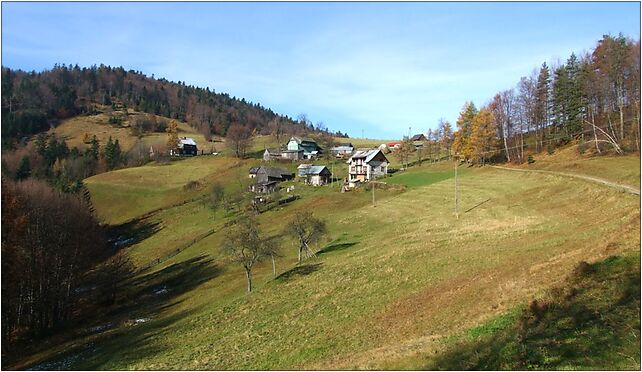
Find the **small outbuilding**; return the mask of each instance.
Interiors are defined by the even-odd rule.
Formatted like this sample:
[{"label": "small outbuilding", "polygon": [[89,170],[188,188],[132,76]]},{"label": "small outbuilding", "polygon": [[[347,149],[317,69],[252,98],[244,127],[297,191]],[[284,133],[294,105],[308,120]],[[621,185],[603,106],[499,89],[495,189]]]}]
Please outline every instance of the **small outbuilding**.
[{"label": "small outbuilding", "polygon": [[312,165],[306,169],[305,178],[305,183],[311,185],[315,186],[319,186],[324,185],[330,183],[332,178],[332,174],[329,169],[325,166],[316,166]]},{"label": "small outbuilding", "polygon": [[266,161],[278,160],[282,158],[282,154],[279,150],[271,149],[265,149],[263,156],[263,160]]}]

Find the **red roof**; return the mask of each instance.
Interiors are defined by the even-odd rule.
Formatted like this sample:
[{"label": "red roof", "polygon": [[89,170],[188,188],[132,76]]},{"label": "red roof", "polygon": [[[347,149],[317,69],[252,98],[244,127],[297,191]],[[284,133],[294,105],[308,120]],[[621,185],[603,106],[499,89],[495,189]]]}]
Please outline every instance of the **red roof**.
[{"label": "red roof", "polygon": [[401,142],[390,142],[392,143],[388,143],[387,146],[389,147],[393,147],[399,145],[401,145]]}]

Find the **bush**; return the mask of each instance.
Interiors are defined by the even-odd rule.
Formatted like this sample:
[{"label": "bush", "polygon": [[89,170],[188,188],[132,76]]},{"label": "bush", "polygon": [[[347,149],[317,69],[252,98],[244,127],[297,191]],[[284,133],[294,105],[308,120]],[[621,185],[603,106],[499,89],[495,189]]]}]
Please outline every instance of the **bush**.
[{"label": "bush", "polygon": [[197,181],[190,181],[184,185],[183,188],[184,191],[194,191],[199,190],[203,188],[203,184],[201,182]]},{"label": "bush", "polygon": [[532,155],[528,155],[527,162],[528,160],[528,164],[532,164],[536,162],[535,161]]}]

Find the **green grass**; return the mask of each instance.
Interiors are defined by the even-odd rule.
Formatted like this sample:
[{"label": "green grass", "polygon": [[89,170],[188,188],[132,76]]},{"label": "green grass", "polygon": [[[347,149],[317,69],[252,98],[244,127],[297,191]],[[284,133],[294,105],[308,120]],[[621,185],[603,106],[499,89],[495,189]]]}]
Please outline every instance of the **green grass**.
[{"label": "green grass", "polygon": [[[245,280],[241,268],[230,263],[220,248],[224,233],[218,232],[192,245],[179,254],[142,274],[119,310],[104,319],[114,321],[117,327],[103,334],[67,338],[24,360],[23,365],[49,359],[63,349],[76,356],[89,341],[93,346],[73,363],[73,368],[92,369],[338,369],[425,366],[426,360],[414,356],[448,350],[448,343],[463,330],[473,329],[468,336],[478,338],[501,331],[512,319],[494,320],[562,282],[579,261],[596,262],[613,255],[639,255],[639,198],[599,185],[573,180],[484,168],[460,168],[461,211],[469,210],[456,219],[452,213],[454,179],[447,177],[451,164],[439,164],[407,170],[385,180],[408,185],[407,191],[378,190],[376,207],[370,205],[370,194],[362,189],[343,194],[333,187],[306,187],[296,183],[302,199],[260,215],[261,228],[269,234],[279,234],[288,224],[294,210],[310,210],[327,221],[330,235],[314,247],[322,252],[295,270],[296,248],[291,238],[280,239],[279,274],[288,273],[274,281],[269,261],[261,264],[255,272],[255,292],[245,294]],[[201,200],[159,212],[148,220],[166,227],[128,248],[138,264],[170,251],[179,242],[223,222],[223,216],[207,209],[206,201]],[[100,214],[123,219],[110,208],[112,203],[121,203],[106,192],[91,195]],[[102,180],[106,189],[112,183],[138,190],[134,182],[123,182],[118,174]],[[153,289],[166,283],[170,290],[166,296],[153,296]],[[176,190],[188,177],[188,170],[177,172],[183,178],[167,190]],[[151,319],[142,325],[131,325],[131,320],[141,317]],[[216,180],[216,173],[200,175],[207,180]],[[154,188],[152,182],[141,187]]]},{"label": "green grass", "polygon": [[462,341],[455,343],[436,357],[424,356],[429,361],[415,365],[415,369],[450,370],[512,370],[519,369],[592,370],[601,369],[624,370],[640,370],[640,273],[639,256],[627,255],[623,256],[613,256],[592,265],[585,265],[582,271],[574,273],[566,282],[564,287],[557,287],[548,294],[547,298],[522,310],[510,312],[469,331]]},{"label": "green grass", "polygon": [[[118,224],[160,208],[167,207],[188,199],[205,195],[214,179],[224,179],[227,184],[240,178],[245,179],[248,171],[243,166],[244,162],[227,157],[201,156],[177,161],[173,161],[168,164],[151,164],[140,167],[123,169],[112,172],[104,173],[89,178],[84,181],[91,194],[91,199],[100,219],[110,224]],[[187,191],[182,188],[190,181],[201,181],[204,186],[202,190]]]}]

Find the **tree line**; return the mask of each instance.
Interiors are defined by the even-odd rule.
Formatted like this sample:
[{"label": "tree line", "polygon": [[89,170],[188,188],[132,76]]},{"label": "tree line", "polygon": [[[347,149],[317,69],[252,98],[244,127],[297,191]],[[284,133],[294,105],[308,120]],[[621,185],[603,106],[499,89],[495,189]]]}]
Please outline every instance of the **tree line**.
[{"label": "tree line", "polygon": [[218,93],[208,88],[199,88],[180,81],[174,82],[147,76],[141,72],[132,70],[127,71],[121,67],[100,66],[82,67],[62,64],[41,72],[16,70],[2,67],[2,132],[3,144],[46,130],[55,125],[56,121],[76,115],[95,113],[95,103],[110,106],[116,100],[126,108],[188,122],[207,138],[213,134],[224,135],[232,124],[246,126],[261,133],[296,131],[304,133],[320,130],[307,120],[296,120],[287,116],[279,115],[257,103],[248,102],[243,98],[230,97],[228,93]]},{"label": "tree line", "polygon": [[2,178],[2,350],[4,355],[20,345],[20,341],[28,342],[80,319],[92,316],[97,306],[109,306],[115,302],[119,285],[131,274],[132,268],[126,257],[115,250],[108,242],[106,234],[82,198],[55,190],[42,181],[32,179],[18,183]]},{"label": "tree line", "polygon": [[640,150],[640,42],[625,38],[621,34],[616,37],[605,34],[592,51],[578,56],[574,53],[563,63],[549,67],[545,62],[528,76],[522,77],[516,87],[499,92],[485,105],[478,110],[472,102],[465,102],[457,121],[457,130],[453,139],[452,152],[468,162],[481,164],[496,156],[509,161],[524,162],[524,149],[534,152],[551,151],[556,147],[577,139],[580,143],[582,151],[592,147],[597,154],[607,150],[621,153]]}]

